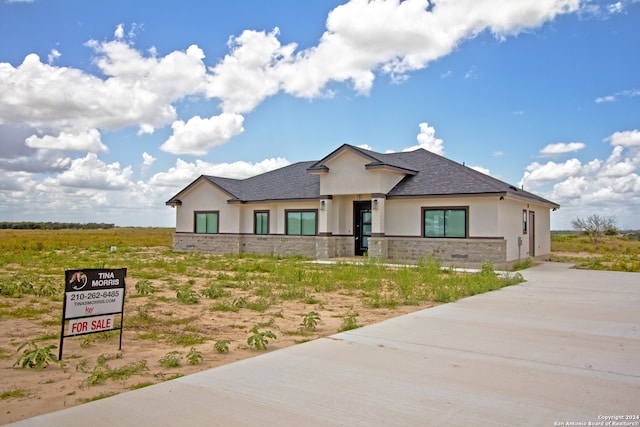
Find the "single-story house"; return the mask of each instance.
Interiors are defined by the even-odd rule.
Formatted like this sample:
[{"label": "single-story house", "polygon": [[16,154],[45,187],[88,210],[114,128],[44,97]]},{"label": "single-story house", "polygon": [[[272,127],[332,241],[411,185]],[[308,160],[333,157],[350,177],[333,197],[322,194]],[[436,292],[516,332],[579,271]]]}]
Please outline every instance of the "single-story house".
[{"label": "single-story house", "polygon": [[414,261],[431,256],[439,259],[446,265],[475,267],[488,260],[500,267],[524,258],[542,258],[550,255],[550,212],[559,208],[558,204],[426,150],[383,154],[345,144],[318,161],[300,162],[246,179],[235,179],[202,175],[165,203],[176,208],[176,229],[173,239],[173,250],[223,253],[294,254],[315,258],[350,257],[364,255],[389,260]]}]

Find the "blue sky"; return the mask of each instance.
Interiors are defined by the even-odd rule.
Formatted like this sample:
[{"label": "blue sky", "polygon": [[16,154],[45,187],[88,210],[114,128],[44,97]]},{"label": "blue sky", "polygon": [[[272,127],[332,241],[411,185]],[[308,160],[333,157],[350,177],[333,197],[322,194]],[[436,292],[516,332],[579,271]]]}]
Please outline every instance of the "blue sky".
[{"label": "blue sky", "polygon": [[562,206],[552,217],[553,229],[569,229],[572,219],[596,213],[615,216],[621,228],[640,228],[640,1],[538,0],[356,1],[285,1],[237,0],[232,2],[168,1],[159,2],[47,0],[0,2],[0,221],[108,222],[123,226],[174,226],[175,212],[163,203],[202,173],[241,178],[299,161],[320,159],[345,142],[381,152],[425,148],[546,197]]}]

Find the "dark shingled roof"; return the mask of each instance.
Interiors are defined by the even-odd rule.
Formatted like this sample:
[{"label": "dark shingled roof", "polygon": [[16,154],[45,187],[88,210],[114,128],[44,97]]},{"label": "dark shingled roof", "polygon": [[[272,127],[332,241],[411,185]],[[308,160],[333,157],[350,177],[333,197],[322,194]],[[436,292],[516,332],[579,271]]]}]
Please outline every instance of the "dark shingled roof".
[{"label": "dark shingled roof", "polygon": [[312,172],[325,172],[329,171],[325,163],[344,150],[351,150],[371,160],[365,167],[370,168],[385,167],[403,171],[407,174],[386,196],[390,198],[486,195],[492,194],[508,196],[540,203],[555,208],[559,205],[509,184],[423,149],[407,152],[382,154],[345,144],[321,160],[296,163],[282,168],[242,180],[203,175],[167,202],[168,205],[180,204],[180,195],[200,179],[205,179],[232,196],[229,202],[253,202],[283,200],[311,200],[320,198],[320,177]]},{"label": "dark shingled roof", "polygon": [[255,201],[305,199],[318,199],[320,188],[319,178],[307,172],[308,167],[314,163],[314,161],[300,162],[268,172],[242,180],[238,180],[211,176],[203,176],[232,195],[235,200],[242,201]]}]

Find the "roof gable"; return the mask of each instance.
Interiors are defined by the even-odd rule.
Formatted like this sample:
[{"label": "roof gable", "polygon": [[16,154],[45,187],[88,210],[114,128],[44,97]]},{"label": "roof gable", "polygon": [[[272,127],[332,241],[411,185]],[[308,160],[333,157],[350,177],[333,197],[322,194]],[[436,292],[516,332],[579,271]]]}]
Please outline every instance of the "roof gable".
[{"label": "roof gable", "polygon": [[309,173],[321,173],[330,171],[327,164],[332,160],[346,151],[350,151],[370,161],[364,165],[366,169],[388,169],[397,172],[409,174],[415,174],[419,171],[413,169],[410,165],[403,161],[388,155],[375,152],[347,144],[343,145],[308,168]]}]

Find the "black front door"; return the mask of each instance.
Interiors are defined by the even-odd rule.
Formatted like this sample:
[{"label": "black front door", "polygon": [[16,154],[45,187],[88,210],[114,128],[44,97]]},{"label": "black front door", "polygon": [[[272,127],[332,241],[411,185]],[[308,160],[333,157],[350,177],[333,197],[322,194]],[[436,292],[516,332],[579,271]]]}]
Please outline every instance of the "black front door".
[{"label": "black front door", "polygon": [[364,255],[368,250],[369,237],[371,236],[372,224],[371,201],[356,201],[354,204],[354,226],[355,248],[355,255],[360,256]]}]

